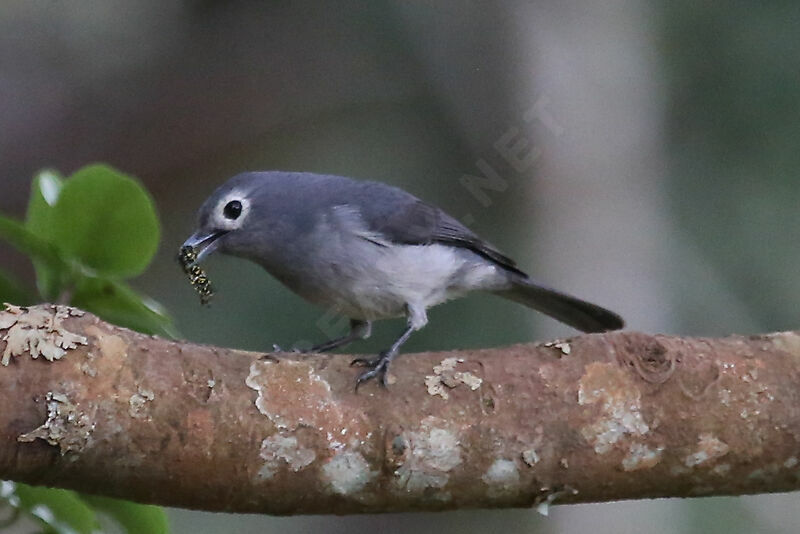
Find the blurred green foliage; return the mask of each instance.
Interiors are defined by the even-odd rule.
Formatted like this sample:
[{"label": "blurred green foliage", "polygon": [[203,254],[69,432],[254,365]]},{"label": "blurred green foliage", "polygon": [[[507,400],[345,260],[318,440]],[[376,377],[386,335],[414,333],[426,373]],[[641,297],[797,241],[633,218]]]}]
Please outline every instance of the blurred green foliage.
[{"label": "blurred green foliage", "polygon": [[42,527],[42,532],[49,534],[96,534],[108,531],[115,532],[158,534],[165,534],[169,532],[168,522],[164,511],[160,507],[138,504],[110,498],[78,494],[72,491],[30,486],[4,481],[0,493],[0,497],[14,509],[26,514],[37,521]]},{"label": "blurred green foliage", "polygon": [[0,237],[31,258],[36,270],[38,297],[0,271],[0,300],[22,305],[41,300],[74,304],[110,322],[146,333],[174,337],[175,331],[170,318],[161,306],[151,299],[138,295],[124,280],[142,273],[151,261],[157,249],[160,237],[159,223],[151,197],[135,180],[107,166],[95,164],[82,168],[65,180],[53,170],[42,171],[34,178],[26,220],[21,222],[0,215]]},{"label": "blurred green foliage", "polygon": [[[175,337],[172,320],[158,303],[137,293],[124,280],[142,273],[152,260],[160,239],[159,223],[152,199],[137,181],[105,165],[89,165],[65,179],[53,170],[41,171],[34,179],[25,222],[17,221],[0,215],[0,237],[31,259],[35,268],[37,289],[28,288],[5,272],[0,271],[0,302],[28,305],[41,301],[54,301],[75,305],[110,322],[146,333]],[[159,534],[168,532],[167,517],[161,508],[107,498],[84,495],[64,490],[35,487],[3,481],[0,500],[19,513],[24,513],[42,526],[43,532],[61,534],[103,532],[108,523],[115,532]]]},{"label": "blurred green foliage", "polygon": [[[685,1],[663,3],[660,21],[663,27],[661,58],[670,90],[666,149],[670,159],[669,188],[672,214],[684,238],[704,253],[720,286],[745,308],[753,324],[743,325],[723,324],[713,333],[734,330],[741,333],[786,329],[796,326],[795,296],[800,285],[796,275],[800,252],[791,239],[800,232],[798,173],[800,158],[797,144],[800,133],[800,68],[800,41],[797,36],[798,3],[784,0],[767,4],[731,3],[700,3]],[[680,308],[681,332],[709,334],[709,310],[693,302]],[[716,295],[700,282],[686,287],[686,295],[700,295],[699,300],[717,304]]]}]

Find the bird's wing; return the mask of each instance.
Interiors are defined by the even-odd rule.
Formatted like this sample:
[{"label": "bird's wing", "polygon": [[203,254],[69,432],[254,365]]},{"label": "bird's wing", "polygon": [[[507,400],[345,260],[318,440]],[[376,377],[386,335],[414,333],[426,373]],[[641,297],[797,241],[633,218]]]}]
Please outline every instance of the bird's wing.
[{"label": "bird's wing", "polygon": [[359,208],[362,218],[369,231],[382,236],[390,242],[414,245],[421,245],[437,243],[468,249],[506,269],[522,276],[526,276],[516,265],[514,261],[500,252],[490,244],[480,238],[457,220],[437,207],[424,202],[410,194],[398,189],[397,188],[373,190],[372,202],[361,202]]}]

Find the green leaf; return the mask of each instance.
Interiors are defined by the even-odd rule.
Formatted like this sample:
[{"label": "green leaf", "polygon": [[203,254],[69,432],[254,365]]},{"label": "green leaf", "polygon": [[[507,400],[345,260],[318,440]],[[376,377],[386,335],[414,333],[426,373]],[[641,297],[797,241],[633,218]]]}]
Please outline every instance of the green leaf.
[{"label": "green leaf", "polygon": [[158,246],[160,233],[158,220],[152,200],[143,187],[133,179],[107,166],[96,164],[80,169],[64,182],[55,204],[46,237],[59,248],[66,257],[75,258],[81,263],[102,275],[117,277],[131,277],[143,272],[152,259]]},{"label": "green leaf", "polygon": [[32,305],[36,300],[32,294],[20,283],[9,274],[0,268],[0,303],[6,302],[21,306]]},{"label": "green leaf", "polygon": [[59,534],[90,534],[99,530],[100,526],[94,511],[84,503],[74,491],[29,486],[17,483],[3,482],[3,484],[15,484],[13,493],[6,498],[9,503],[32,517],[46,527],[46,532],[51,532]]},{"label": "green leaf", "polygon": [[33,259],[41,260],[56,267],[68,270],[68,266],[62,259],[58,253],[57,249],[48,242],[32,232],[22,223],[13,219],[0,215],[0,239],[3,239],[21,252]]},{"label": "green leaf", "polygon": [[87,495],[82,495],[83,499],[96,510],[110,517],[129,534],[145,533],[150,534],[169,534],[169,524],[166,514],[162,508],[156,506],[146,505],[106,497]]},{"label": "green leaf", "polygon": [[160,304],[151,299],[139,295],[124,283],[108,279],[89,277],[84,277],[78,281],[72,298],[71,304],[92,313],[109,322],[144,333],[160,335],[171,338],[178,337],[171,320]]},{"label": "green leaf", "polygon": [[26,218],[26,226],[35,234],[46,239],[50,236],[50,230],[53,225],[53,212],[60,195],[64,183],[63,179],[57,171],[47,169],[39,172],[33,180]]},{"label": "green leaf", "polygon": [[[63,184],[63,179],[57,171],[47,169],[39,172],[33,180],[26,218],[26,227],[33,233],[46,240],[50,239],[53,225],[54,207],[60,195]],[[55,300],[65,288],[66,282],[66,274],[62,270],[56,269],[46,262],[34,258],[33,262],[37,277],[37,285],[42,296],[48,300]]]}]

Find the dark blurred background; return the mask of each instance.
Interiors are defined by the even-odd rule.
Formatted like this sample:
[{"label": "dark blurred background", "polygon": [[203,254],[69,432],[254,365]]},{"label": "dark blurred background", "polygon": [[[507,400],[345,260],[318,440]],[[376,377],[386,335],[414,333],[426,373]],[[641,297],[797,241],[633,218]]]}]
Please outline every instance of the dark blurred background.
[{"label": "dark blurred background", "polygon": [[[787,0],[771,3],[662,1],[392,2],[87,0],[4,0],[0,5],[0,212],[23,215],[32,174],[46,166],[67,174],[89,162],[104,161],[138,177],[154,195],[163,224],[163,245],[151,269],[134,284],[167,306],[185,338],[255,350],[325,337],[318,325],[322,312],[294,296],[256,267],[237,260],[211,259],[207,270],[219,293],[211,309],[202,309],[173,259],[177,248],[192,229],[196,207],[221,181],[242,170],[285,169],[333,173],[393,183],[442,206],[513,257],[536,278],[622,312],[632,329],[690,335],[742,334],[798,328],[800,245],[800,4]],[[563,507],[544,518],[531,511],[483,511],[365,517],[276,518],[170,511],[175,532],[348,532],[355,529],[446,533],[498,529],[508,532],[798,532],[800,524],[796,495]],[[569,335],[568,328],[493,297],[475,296],[434,309],[429,326],[410,340],[409,350],[489,346]],[[375,351],[395,336],[402,323],[385,322],[356,350]],[[27,261],[0,245],[1,264],[25,280],[33,277]],[[491,188],[476,187],[476,178],[488,169],[496,175]],[[516,143],[528,143],[515,160],[507,153]]]}]

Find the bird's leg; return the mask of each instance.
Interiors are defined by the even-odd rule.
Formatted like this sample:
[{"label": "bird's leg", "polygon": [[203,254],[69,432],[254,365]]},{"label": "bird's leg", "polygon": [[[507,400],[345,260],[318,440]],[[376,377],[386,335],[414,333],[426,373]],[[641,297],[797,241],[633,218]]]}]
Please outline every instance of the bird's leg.
[{"label": "bird's leg", "polygon": [[402,333],[388,349],[382,352],[375,358],[370,359],[364,358],[358,358],[352,361],[351,365],[369,368],[358,376],[355,387],[356,391],[361,384],[373,378],[378,378],[381,385],[385,387],[387,385],[386,376],[391,361],[398,355],[400,347],[408,340],[412,332],[421,328],[427,323],[427,317],[425,308],[407,305],[408,322],[406,327]]},{"label": "bird's leg", "polygon": [[366,321],[351,319],[350,324],[350,331],[345,335],[314,346],[302,352],[327,352],[346,345],[350,343],[361,339],[365,339],[369,337],[371,333],[371,323]]},{"label": "bird's leg", "polygon": [[364,358],[358,358],[352,361],[351,365],[363,366],[369,369],[360,374],[356,382],[356,391],[362,383],[378,376],[381,386],[386,386],[386,375],[390,362],[398,355],[400,346],[409,338],[414,328],[409,324],[398,339],[394,342],[388,350],[381,352],[377,358],[368,359]]}]

